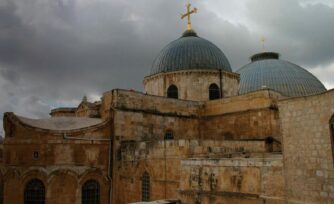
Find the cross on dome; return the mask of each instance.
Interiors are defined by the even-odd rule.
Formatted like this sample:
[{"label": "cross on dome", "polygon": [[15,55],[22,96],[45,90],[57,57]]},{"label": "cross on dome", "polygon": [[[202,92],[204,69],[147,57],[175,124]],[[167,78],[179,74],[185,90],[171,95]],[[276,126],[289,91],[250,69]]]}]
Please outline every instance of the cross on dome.
[{"label": "cross on dome", "polygon": [[187,30],[191,30],[192,29],[191,20],[191,14],[197,13],[199,11],[197,10],[199,9],[195,8],[191,10],[191,4],[189,3],[186,4],[187,9],[187,13],[181,15],[181,19],[184,19],[186,16],[188,21],[187,28]]}]

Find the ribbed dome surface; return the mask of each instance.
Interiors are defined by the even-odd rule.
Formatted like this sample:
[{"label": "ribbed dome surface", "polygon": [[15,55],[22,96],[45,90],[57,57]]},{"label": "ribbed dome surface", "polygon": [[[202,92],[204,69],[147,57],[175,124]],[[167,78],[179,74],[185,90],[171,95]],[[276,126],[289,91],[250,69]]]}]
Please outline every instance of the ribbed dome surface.
[{"label": "ribbed dome surface", "polygon": [[296,96],[304,96],[319,93],[326,91],[326,89],[322,83],[313,75],[309,72],[299,66],[283,60],[279,60],[277,53],[260,53],[252,57],[252,63],[246,65],[237,71],[240,75],[240,86],[239,93],[243,94],[265,88],[273,89],[283,94],[283,95],[291,97]]},{"label": "ribbed dome surface", "polygon": [[152,67],[150,75],[152,75],[163,72],[169,72],[182,70],[195,69],[219,69],[231,72],[231,67],[229,62],[223,52],[219,48],[209,41],[199,37],[197,35],[194,31],[186,31],[182,37],[172,42],[165,47],[160,53],[155,60]]}]

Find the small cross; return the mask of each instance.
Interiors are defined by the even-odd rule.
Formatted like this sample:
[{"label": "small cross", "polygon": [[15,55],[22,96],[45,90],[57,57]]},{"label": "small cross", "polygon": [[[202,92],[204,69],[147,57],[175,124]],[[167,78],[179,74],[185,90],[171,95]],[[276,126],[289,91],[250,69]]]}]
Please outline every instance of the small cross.
[{"label": "small cross", "polygon": [[262,50],[265,51],[265,46],[266,38],[264,37],[261,38],[262,46]]},{"label": "small cross", "polygon": [[181,19],[184,19],[186,16],[188,20],[187,29],[187,30],[191,30],[192,29],[191,20],[191,14],[197,13],[198,9],[196,8],[195,7],[192,11],[191,9],[191,5],[189,2],[186,6],[187,8],[187,12],[186,14],[182,14],[181,17]]}]

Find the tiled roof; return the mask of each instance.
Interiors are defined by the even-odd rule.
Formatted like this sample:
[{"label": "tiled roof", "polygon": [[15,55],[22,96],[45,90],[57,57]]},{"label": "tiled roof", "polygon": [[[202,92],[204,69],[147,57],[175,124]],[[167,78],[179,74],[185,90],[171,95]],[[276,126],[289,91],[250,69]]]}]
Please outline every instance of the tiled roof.
[{"label": "tiled roof", "polygon": [[194,31],[186,31],[182,37],[172,42],[165,47],[160,53],[155,60],[152,67],[150,75],[152,75],[163,72],[170,72],[182,70],[197,69],[219,69],[231,72],[231,68],[230,64],[228,60],[222,51],[215,45],[209,41],[199,37],[197,35]]},{"label": "tiled roof", "polygon": [[46,119],[32,119],[19,116],[18,117],[18,118],[21,122],[30,126],[35,127],[42,129],[53,130],[74,130],[88,127],[100,124],[102,122],[101,119],[92,118],[76,117],[54,117]]},{"label": "tiled roof", "polygon": [[265,88],[268,89],[272,89],[281,93],[286,96],[292,97],[297,96],[302,96],[311,95],[319,93],[326,91],[326,88],[324,86],[316,77],[306,70],[295,64],[279,59],[277,53],[260,53],[252,57],[252,62],[246,65],[237,71],[240,75],[240,88],[239,93],[243,94]]}]

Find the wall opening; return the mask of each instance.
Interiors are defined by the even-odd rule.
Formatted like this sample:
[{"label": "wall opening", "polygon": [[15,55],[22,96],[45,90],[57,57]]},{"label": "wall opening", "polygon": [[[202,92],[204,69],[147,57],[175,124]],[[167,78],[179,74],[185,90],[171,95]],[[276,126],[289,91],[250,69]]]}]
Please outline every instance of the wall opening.
[{"label": "wall opening", "polygon": [[164,138],[166,140],[173,140],[174,138],[174,136],[173,131],[169,130],[167,131],[166,132]]},{"label": "wall opening", "polygon": [[150,201],[150,177],[148,173],[146,172],[145,172],[142,177],[142,201]]},{"label": "wall opening", "polygon": [[38,179],[35,179],[31,180],[26,184],[24,194],[24,204],[44,204],[45,202],[45,188],[43,182]]},{"label": "wall opening", "polygon": [[209,88],[209,100],[213,100],[221,98],[220,93],[220,89],[217,84],[214,83],[210,85]]},{"label": "wall opening", "polygon": [[175,85],[171,85],[167,90],[167,97],[170,98],[178,99],[178,89]]},{"label": "wall opening", "polygon": [[100,186],[98,182],[94,180],[90,180],[86,182],[85,182],[82,188],[82,204],[100,204]]}]

